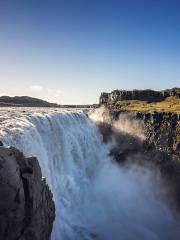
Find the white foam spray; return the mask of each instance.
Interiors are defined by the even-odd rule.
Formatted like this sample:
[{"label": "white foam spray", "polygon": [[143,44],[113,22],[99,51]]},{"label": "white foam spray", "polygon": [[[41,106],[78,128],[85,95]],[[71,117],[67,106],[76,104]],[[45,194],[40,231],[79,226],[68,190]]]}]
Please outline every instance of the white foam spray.
[{"label": "white foam spray", "polygon": [[5,144],[14,146],[21,150],[27,155],[32,155],[37,156],[41,166],[43,174],[46,178],[49,185],[53,193],[56,207],[56,219],[53,229],[52,240],[87,240],[91,239],[108,240],[137,240],[141,239],[154,240],[178,240],[180,235],[180,226],[168,207],[161,193],[161,187],[153,172],[145,168],[133,166],[129,167],[120,167],[108,156],[109,146],[102,143],[101,137],[93,123],[88,119],[84,113],[80,111],[76,112],[50,112],[44,111],[33,113],[26,109],[18,113],[15,111],[3,115],[0,120],[2,125],[0,135],[2,140]]}]

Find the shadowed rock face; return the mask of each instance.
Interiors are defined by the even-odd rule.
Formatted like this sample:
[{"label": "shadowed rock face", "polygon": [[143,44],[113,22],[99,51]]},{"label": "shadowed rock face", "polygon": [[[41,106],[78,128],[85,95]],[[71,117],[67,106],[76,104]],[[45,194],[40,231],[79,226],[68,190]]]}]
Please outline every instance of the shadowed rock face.
[{"label": "shadowed rock face", "polygon": [[155,149],[160,152],[165,154],[170,158],[174,160],[180,160],[180,115],[173,113],[159,112],[161,113],[155,112],[150,113],[142,112],[132,112],[128,111],[130,112],[111,112],[111,116],[115,121],[119,119],[121,115],[127,116],[127,121],[129,118],[129,122],[133,121],[133,120],[137,121],[141,121],[143,124],[143,130],[145,138],[145,145],[149,147],[147,148]]},{"label": "shadowed rock face", "polygon": [[27,158],[18,150],[14,148],[6,148],[2,146],[0,148],[0,240],[46,240],[50,239],[53,223],[55,216],[55,208],[51,193],[46,183],[42,178],[41,170],[37,159],[33,157]]},{"label": "shadowed rock face", "polygon": [[180,211],[180,150],[180,117],[178,114],[170,113],[161,113],[155,112],[151,113],[141,112],[120,112],[112,111],[109,109],[105,109],[109,114],[109,119],[112,119],[107,123],[105,122],[99,123],[99,128],[105,142],[111,141],[113,143],[110,154],[115,160],[121,164],[131,162],[159,169],[167,184],[170,194],[168,197],[174,207]]}]

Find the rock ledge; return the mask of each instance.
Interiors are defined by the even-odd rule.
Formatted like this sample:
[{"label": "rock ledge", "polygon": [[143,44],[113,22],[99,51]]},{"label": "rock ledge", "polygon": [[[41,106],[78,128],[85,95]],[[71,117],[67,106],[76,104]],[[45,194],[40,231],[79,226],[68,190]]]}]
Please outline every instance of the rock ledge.
[{"label": "rock ledge", "polygon": [[48,186],[42,176],[41,170],[38,161],[35,157],[26,158],[20,151],[12,147],[8,148],[1,146],[0,149],[0,240],[49,240],[51,234],[53,222],[55,218],[55,207],[52,194],[50,191]]}]

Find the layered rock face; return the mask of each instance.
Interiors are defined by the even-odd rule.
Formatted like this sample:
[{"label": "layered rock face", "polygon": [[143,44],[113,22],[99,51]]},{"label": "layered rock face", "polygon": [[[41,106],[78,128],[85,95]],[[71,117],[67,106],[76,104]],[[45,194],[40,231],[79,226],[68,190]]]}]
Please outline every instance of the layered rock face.
[{"label": "layered rock face", "polygon": [[179,114],[171,113],[160,113],[157,112],[153,113],[136,113],[136,114],[137,119],[140,119],[144,121],[145,125],[145,129],[146,139],[149,145],[154,148],[160,151],[165,153],[171,158],[174,160],[180,160],[180,116]]},{"label": "layered rock face", "polygon": [[115,121],[119,119],[121,115],[122,115],[126,116],[127,122],[128,120],[131,125],[131,121],[138,120],[136,121],[141,121],[142,124],[141,127],[143,124],[144,142],[149,148],[154,149],[155,149],[160,152],[165,154],[170,158],[174,160],[180,160],[180,115],[175,113],[155,112],[150,113],[146,112],[111,112],[111,116]]},{"label": "layered rock face", "polygon": [[180,212],[180,139],[180,115],[174,113],[156,112],[149,113],[147,112],[125,111],[114,111],[105,107],[103,112],[104,120],[99,124],[99,128],[103,136],[105,142],[109,141],[113,142],[112,148],[110,154],[115,160],[121,164],[131,162],[142,165],[147,165],[154,168],[159,169],[163,177],[167,183],[166,185],[169,190],[170,194],[168,197],[174,207],[176,207]]},{"label": "layered rock face", "polygon": [[46,183],[42,178],[41,170],[37,159],[33,157],[27,158],[18,150],[14,148],[6,148],[2,146],[0,148],[0,239],[3,240],[49,240],[51,235],[52,227],[55,216],[55,208],[52,195]]},{"label": "layered rock face", "polygon": [[[100,97],[100,104],[105,105],[110,113],[112,119],[117,120],[121,114],[126,114],[132,118],[143,122],[144,126],[144,132],[147,144],[153,148],[157,150],[166,154],[173,159],[178,160],[180,159],[180,116],[178,111],[170,111],[173,106],[173,100],[166,108],[166,112],[159,111],[158,107],[153,110],[149,107],[150,111],[138,111],[137,109],[132,111],[124,106],[123,110],[119,109],[116,109],[116,103],[119,102],[124,101],[125,103],[132,100],[136,100],[150,102],[159,102],[170,96],[175,96],[178,100],[180,97],[180,88],[174,88],[160,91],[146,90],[135,90],[131,91],[117,90],[113,91],[110,93],[102,93]],[[179,106],[178,104],[177,110]],[[161,107],[164,108],[165,106]]]},{"label": "layered rock face", "polygon": [[101,93],[101,95],[99,101],[100,104],[110,104],[118,101],[129,100],[136,100],[152,102],[156,102],[164,100],[167,97],[171,96],[175,96],[180,97],[180,89],[178,88],[172,88],[174,89],[169,89],[161,91],[156,91],[148,89],[146,90],[134,90],[130,91],[122,90],[115,90],[110,93]]}]

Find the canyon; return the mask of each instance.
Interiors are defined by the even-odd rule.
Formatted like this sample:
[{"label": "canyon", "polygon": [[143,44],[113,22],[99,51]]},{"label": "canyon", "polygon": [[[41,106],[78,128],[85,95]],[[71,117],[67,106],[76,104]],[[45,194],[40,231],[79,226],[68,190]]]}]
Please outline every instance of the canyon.
[{"label": "canyon", "polygon": [[[135,162],[139,162],[139,157],[134,157],[140,155],[143,160],[143,164],[150,163],[159,168],[166,180],[172,191],[171,193],[175,201],[176,207],[180,209],[180,147],[180,89],[178,88],[171,89],[159,91],[147,90],[136,90],[130,91],[120,90],[116,90],[110,93],[102,93],[99,100],[101,108],[100,112],[103,117],[102,121],[99,124],[100,130],[104,137],[105,142],[114,135],[116,139],[116,144],[111,151],[111,153],[116,161],[123,162],[131,158]],[[123,125],[123,128],[118,129],[118,125]],[[126,146],[122,149],[121,145]],[[119,135],[118,137],[117,131],[119,131]]]},{"label": "canyon", "polygon": [[[0,238],[4,240],[28,240],[33,239],[37,240],[82,239],[92,240],[97,239],[110,240],[108,239],[118,240],[123,237],[123,240],[135,239],[179,239],[180,184],[180,138],[179,89],[175,88],[154,94],[154,91],[121,91],[113,97],[105,94],[101,94],[99,106],[88,110],[77,110],[53,108],[22,107],[1,107],[0,112],[0,192],[1,196],[0,205]],[[175,101],[175,111],[168,107],[172,100]],[[165,111],[161,111],[162,106]]]}]

